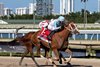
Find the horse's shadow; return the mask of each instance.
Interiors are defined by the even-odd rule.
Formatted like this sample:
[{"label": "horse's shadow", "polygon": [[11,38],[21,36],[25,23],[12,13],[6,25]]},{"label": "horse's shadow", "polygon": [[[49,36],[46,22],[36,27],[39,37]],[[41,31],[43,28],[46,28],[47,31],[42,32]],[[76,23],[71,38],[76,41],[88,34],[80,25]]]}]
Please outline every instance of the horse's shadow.
[{"label": "horse's shadow", "polygon": [[[62,65],[64,64],[58,65],[56,66],[58,67],[93,67],[90,65],[77,65],[79,64],[75,65],[71,64],[72,63],[68,63],[65,65],[66,64]],[[53,65],[39,65],[42,67],[53,67]]]}]

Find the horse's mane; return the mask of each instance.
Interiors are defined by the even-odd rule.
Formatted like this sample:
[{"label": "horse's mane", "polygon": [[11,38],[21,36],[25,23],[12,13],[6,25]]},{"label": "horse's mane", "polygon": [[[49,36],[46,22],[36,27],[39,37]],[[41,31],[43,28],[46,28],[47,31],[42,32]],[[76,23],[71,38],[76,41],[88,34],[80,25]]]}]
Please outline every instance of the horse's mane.
[{"label": "horse's mane", "polygon": [[62,25],[60,30],[59,28],[57,31],[57,32],[61,32],[61,31],[65,29],[63,28],[67,26],[73,21],[69,21],[65,20]]}]

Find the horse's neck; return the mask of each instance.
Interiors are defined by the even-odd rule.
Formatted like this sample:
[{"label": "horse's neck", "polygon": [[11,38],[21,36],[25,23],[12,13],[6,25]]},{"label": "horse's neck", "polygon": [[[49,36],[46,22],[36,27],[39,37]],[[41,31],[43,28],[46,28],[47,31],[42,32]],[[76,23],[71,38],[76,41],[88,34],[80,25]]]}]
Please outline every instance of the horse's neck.
[{"label": "horse's neck", "polygon": [[64,48],[68,46],[68,39],[70,32],[69,30],[65,29],[61,30],[63,31],[58,32],[57,36],[58,34],[58,37],[56,38],[59,45],[59,49],[60,49]]},{"label": "horse's neck", "polygon": [[60,33],[59,31],[59,35],[63,37],[64,39],[68,39],[70,32],[69,30],[65,29],[63,29]]}]

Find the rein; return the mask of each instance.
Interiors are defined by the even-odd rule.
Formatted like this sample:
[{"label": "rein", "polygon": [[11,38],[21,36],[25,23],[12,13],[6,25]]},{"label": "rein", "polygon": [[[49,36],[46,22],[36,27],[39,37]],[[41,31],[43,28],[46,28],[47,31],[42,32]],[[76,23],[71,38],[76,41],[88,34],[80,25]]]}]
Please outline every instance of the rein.
[{"label": "rein", "polygon": [[66,29],[72,32],[74,32],[76,28],[76,25],[74,29],[72,28],[71,24],[67,25],[70,27],[68,28],[69,27],[65,27]]},{"label": "rein", "polygon": [[[74,30],[70,23],[69,24],[65,24],[65,29],[66,29],[70,32],[72,33],[78,28],[74,25],[75,27]],[[60,48],[60,49],[63,48],[64,44],[63,42],[63,44]],[[69,32],[68,36],[71,34]]]}]

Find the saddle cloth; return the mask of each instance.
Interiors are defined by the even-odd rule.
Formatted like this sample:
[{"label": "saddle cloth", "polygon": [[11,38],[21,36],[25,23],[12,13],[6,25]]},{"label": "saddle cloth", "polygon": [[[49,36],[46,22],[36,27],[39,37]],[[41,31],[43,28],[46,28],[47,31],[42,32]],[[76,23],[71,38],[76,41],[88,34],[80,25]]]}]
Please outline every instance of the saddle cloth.
[{"label": "saddle cloth", "polygon": [[47,42],[50,42],[47,37],[50,33],[51,31],[46,28],[42,27],[42,28],[38,36],[38,38]]}]

